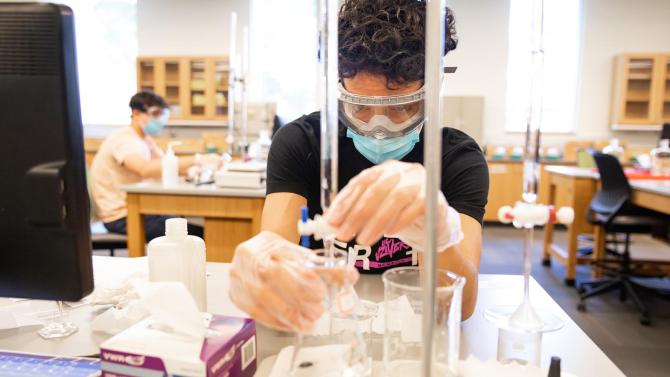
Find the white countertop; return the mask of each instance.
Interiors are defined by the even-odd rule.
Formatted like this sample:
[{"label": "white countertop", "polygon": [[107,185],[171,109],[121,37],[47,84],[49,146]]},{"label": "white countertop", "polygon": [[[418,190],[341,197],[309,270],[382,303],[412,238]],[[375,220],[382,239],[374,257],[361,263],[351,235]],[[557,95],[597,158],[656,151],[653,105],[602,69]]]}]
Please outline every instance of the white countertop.
[{"label": "white countertop", "polygon": [[631,180],[630,183],[631,187],[638,190],[645,191],[666,196],[670,196],[670,180]]},{"label": "white countertop", "polygon": [[597,179],[599,177],[598,173],[591,168],[583,168],[572,166],[549,165],[544,167],[545,170],[553,173],[572,177]]},{"label": "white countertop", "polygon": [[155,194],[172,195],[207,196],[247,197],[256,198],[264,198],[266,193],[266,189],[224,188],[211,184],[197,186],[194,184],[182,182],[178,186],[166,188],[159,182],[155,181],[146,181],[135,184],[125,185],[120,188],[127,193]]},{"label": "white countertop", "polygon": [[[563,369],[580,377],[602,376],[615,377],[624,375],[547,293],[536,281],[532,279],[531,300],[535,305],[555,314],[565,322],[565,326],[557,332],[543,335],[542,363],[548,363],[551,356],[561,356]],[[482,317],[486,308],[496,305],[514,305],[521,300],[523,282],[520,275],[480,275],[478,304],[474,315],[462,324],[461,359],[473,354],[481,360],[495,359],[497,346],[497,329]],[[91,332],[89,323],[100,310],[87,305],[70,310],[69,319],[78,323],[80,330],[70,337],[60,340],[43,340],[36,333],[38,327],[29,327],[0,331],[0,349],[68,356],[95,355],[99,350],[99,346],[108,336],[104,334]],[[147,272],[147,258],[127,258],[93,257],[96,286],[101,287],[119,283],[133,274]],[[207,282],[208,311],[219,314],[240,316],[244,314],[231,303],[227,293],[229,264],[208,263],[207,270],[209,274]],[[258,325],[258,353],[259,361],[267,359],[265,363],[259,362],[260,367],[257,376],[266,376],[272,363],[272,358],[280,349],[293,343],[293,335],[272,330]],[[363,275],[355,287],[361,298],[377,301],[383,300],[383,287],[380,275]],[[48,305],[55,309],[54,302],[26,301],[35,307]],[[0,299],[0,307],[17,304],[7,299]],[[373,352],[376,359],[381,354],[381,349]]]}]

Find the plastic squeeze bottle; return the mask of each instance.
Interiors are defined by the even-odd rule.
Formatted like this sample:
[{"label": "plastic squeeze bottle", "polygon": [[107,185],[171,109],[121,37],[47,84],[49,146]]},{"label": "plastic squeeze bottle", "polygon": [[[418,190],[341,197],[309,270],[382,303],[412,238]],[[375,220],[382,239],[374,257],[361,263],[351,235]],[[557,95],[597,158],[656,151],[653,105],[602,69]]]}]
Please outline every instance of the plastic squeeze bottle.
[{"label": "plastic squeeze bottle", "polygon": [[181,144],[180,142],[169,142],[168,145],[167,150],[162,159],[162,183],[163,187],[173,187],[178,185],[179,171],[178,159],[174,153],[173,146]]},{"label": "plastic squeeze bottle", "polygon": [[172,218],[165,221],[165,236],[159,237],[150,241],[148,246],[149,280],[153,282],[168,281],[175,281],[182,282],[193,297],[200,311],[204,312],[207,308],[206,299],[206,260],[205,243],[201,238],[187,234],[187,220],[182,218]]}]

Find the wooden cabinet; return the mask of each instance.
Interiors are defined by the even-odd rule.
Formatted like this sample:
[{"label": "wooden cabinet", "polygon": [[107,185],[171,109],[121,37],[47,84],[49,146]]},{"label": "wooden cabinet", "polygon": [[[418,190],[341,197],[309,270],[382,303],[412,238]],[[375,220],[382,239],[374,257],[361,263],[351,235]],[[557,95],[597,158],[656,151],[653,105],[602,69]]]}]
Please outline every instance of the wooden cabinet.
[{"label": "wooden cabinet", "polygon": [[137,57],[137,80],[138,90],[150,90],[164,97],[170,106],[171,120],[227,120],[228,80],[229,70],[228,57],[222,56],[196,57],[173,57]]},{"label": "wooden cabinet", "polygon": [[523,164],[520,162],[500,162],[488,161],[489,173],[489,189],[488,202],[485,209],[484,221],[489,221],[498,222],[497,214],[500,207],[507,205],[513,206],[517,201],[521,200],[522,188]]},{"label": "wooden cabinet", "polygon": [[[484,221],[491,222],[498,222],[498,212],[499,208],[506,205],[513,206],[516,202],[521,200],[523,185],[522,187],[523,175],[523,162],[510,160],[495,161],[489,160],[488,163],[490,184],[489,189],[488,202],[485,209]],[[540,165],[540,172],[537,202],[541,204],[547,204],[549,199],[548,173],[543,168],[548,165],[565,165],[574,166],[575,162],[565,161],[543,161]],[[558,207],[568,205],[565,192],[558,192],[556,196],[556,203]]]},{"label": "wooden cabinet", "polygon": [[662,123],[670,121],[670,53],[666,54],[623,54],[615,58],[612,102],[611,107],[611,123],[613,129],[652,130],[659,129]]}]

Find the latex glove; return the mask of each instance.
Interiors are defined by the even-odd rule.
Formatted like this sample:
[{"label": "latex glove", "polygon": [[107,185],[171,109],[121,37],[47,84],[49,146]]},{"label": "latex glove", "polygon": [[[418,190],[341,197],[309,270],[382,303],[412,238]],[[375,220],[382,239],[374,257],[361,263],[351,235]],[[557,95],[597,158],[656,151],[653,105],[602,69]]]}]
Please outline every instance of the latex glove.
[{"label": "latex glove", "polygon": [[[384,235],[396,237],[418,250],[423,250],[424,240],[425,176],[426,172],[422,164],[388,161],[382,164],[365,170],[351,180],[337,196],[326,214],[328,224],[336,230],[336,239],[347,242],[355,237],[359,244],[372,245]],[[438,251],[443,251],[461,241],[462,235],[459,215],[453,208],[449,207],[444,196],[440,191],[438,201]]]},{"label": "latex glove", "polygon": [[290,242],[275,233],[265,231],[239,245],[236,249],[230,272],[230,282],[229,295],[233,303],[259,322],[279,330],[299,332],[308,332],[323,313],[323,304],[327,291],[326,282],[338,287],[348,284],[354,284],[358,277],[356,269],[350,266],[339,269],[318,270],[307,267],[307,259],[316,257],[310,250]]},{"label": "latex glove", "polygon": [[221,155],[213,153],[208,153],[196,157],[197,165],[205,169],[211,169],[216,170],[220,168],[224,165],[224,159]]}]

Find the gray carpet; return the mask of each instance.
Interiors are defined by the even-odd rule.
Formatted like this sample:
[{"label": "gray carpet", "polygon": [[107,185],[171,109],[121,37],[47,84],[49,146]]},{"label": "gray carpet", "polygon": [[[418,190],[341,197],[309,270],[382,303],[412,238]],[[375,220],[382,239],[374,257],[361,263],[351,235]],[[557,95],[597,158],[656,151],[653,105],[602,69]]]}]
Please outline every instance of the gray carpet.
[{"label": "gray carpet", "polygon": [[[646,295],[645,300],[652,312],[652,327],[646,327],[639,324],[639,317],[632,301],[620,302],[616,291],[587,300],[587,312],[583,313],[577,311],[578,294],[574,288],[567,287],[563,283],[564,269],[557,263],[553,263],[551,268],[541,266],[542,250],[542,230],[537,230],[535,236],[535,245],[532,275],[587,334],[627,376],[642,377],[653,377],[670,376],[670,301]],[[522,233],[510,227],[486,224],[484,232],[484,243],[481,269],[481,273],[517,274],[521,273],[522,243]],[[633,236],[632,255],[640,254],[657,257],[657,259],[670,259],[670,246],[646,236]],[[580,266],[577,271],[577,281],[590,278],[590,268]],[[566,239],[566,235],[564,231],[557,231],[556,240]]]}]

